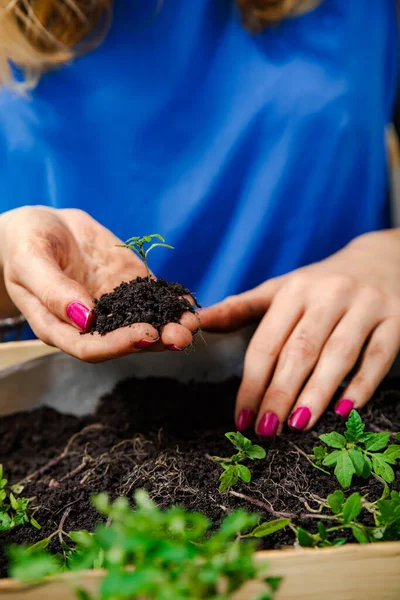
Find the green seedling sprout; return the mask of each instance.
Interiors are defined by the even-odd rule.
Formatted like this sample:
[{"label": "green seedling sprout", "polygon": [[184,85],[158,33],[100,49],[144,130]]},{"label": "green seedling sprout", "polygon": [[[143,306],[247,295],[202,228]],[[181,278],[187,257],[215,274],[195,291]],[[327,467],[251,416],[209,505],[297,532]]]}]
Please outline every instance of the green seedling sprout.
[{"label": "green seedling sprout", "polygon": [[[170,249],[174,249],[174,247],[165,243],[165,239],[159,234],[152,234],[141,237],[132,237],[128,239],[125,243],[121,245],[117,245],[117,247],[127,248],[132,250],[143,262],[146,268],[147,274],[150,278],[150,272],[147,261],[147,257],[150,251],[157,247],[162,247]],[[144,248],[145,244],[151,244],[150,247],[145,250]],[[155,238],[161,241],[153,243],[154,238]]]}]

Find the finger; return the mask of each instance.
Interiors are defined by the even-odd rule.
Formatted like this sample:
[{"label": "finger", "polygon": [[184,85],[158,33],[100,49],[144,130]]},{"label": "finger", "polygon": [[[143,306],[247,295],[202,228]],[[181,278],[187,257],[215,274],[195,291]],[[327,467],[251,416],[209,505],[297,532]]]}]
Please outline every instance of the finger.
[{"label": "finger", "polygon": [[[30,291],[47,309],[51,313],[82,331],[89,331],[95,317],[92,312],[93,300],[85,287],[67,276],[61,269],[57,262],[49,255],[40,253],[30,254],[28,269],[26,265],[17,265],[14,272],[10,277],[9,285],[24,288]],[[18,295],[18,289],[15,293]]]},{"label": "finger", "polygon": [[20,295],[18,299],[18,307],[26,317],[35,334],[45,343],[59,348],[69,354],[86,362],[101,362],[145,349],[156,343],[159,338],[158,332],[151,326],[144,323],[122,328],[108,333],[104,336],[87,334],[82,335],[71,325],[62,321],[52,313],[34,296],[26,290],[24,295]]},{"label": "finger", "polygon": [[189,331],[193,333],[197,331],[199,328],[200,324],[200,320],[197,314],[188,312],[184,312],[180,320],[180,324],[184,327],[186,327]]},{"label": "finger", "polygon": [[174,323],[169,323],[163,327],[161,333],[161,338],[160,343],[168,350],[177,351],[181,351],[190,346],[193,340],[192,335],[189,329],[180,324]]},{"label": "finger", "polygon": [[301,317],[304,309],[303,304],[295,300],[292,294],[284,296],[277,294],[269,310],[259,325],[249,344],[245,358],[243,375],[237,398],[235,414],[237,427],[240,432],[255,422],[259,406],[276,364],[281,349]]},{"label": "finger", "polygon": [[373,306],[367,302],[361,302],[348,311],[339,323],[326,343],[316,367],[294,406],[289,421],[289,426],[298,430],[307,430],[313,427],[331,401],[334,395],[345,378],[355,365],[368,338],[379,323],[379,306]]},{"label": "finger", "polygon": [[323,346],[342,316],[345,309],[339,302],[331,306],[322,305],[309,309],[301,319],[288,339],[281,352],[270,384],[263,399],[258,415],[256,425],[256,431],[263,436],[270,437],[280,432],[281,428],[307,379],[314,368],[321,353]]},{"label": "finger", "polygon": [[250,322],[259,320],[263,316],[270,305],[282,282],[282,278],[275,278],[249,291],[233,296],[227,298],[223,301],[208,308],[200,309],[199,314],[200,318],[201,328],[206,331],[223,332],[233,331],[242,327]]},{"label": "finger", "polygon": [[363,407],[369,400],[383,379],[389,371],[400,349],[400,322],[396,319],[388,319],[378,326],[371,336],[363,355],[358,371],[345,390],[341,398],[335,408],[335,413],[346,418],[353,408],[357,409]]}]

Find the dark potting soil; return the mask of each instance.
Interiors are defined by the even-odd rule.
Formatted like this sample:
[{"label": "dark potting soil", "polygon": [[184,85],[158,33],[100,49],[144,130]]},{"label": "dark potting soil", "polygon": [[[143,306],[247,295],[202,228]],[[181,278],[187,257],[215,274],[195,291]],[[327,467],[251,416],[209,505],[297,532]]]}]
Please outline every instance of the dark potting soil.
[{"label": "dark potting soil", "polygon": [[[241,483],[233,489],[251,500],[218,493],[219,466],[207,459],[207,455],[230,456],[233,448],[223,434],[234,429],[232,417],[235,397],[239,383],[238,379],[231,379],[222,384],[197,384],[183,385],[169,379],[150,379],[142,381],[132,379],[121,382],[112,393],[102,398],[95,415],[83,419],[61,414],[49,408],[37,408],[29,414],[21,413],[0,419],[0,458],[5,474],[13,484],[26,479],[23,496],[35,498],[31,504],[38,507],[35,517],[42,526],[40,532],[30,526],[16,528],[0,535],[0,576],[6,575],[5,545],[12,543],[34,543],[54,532],[63,519],[65,531],[84,529],[93,530],[100,517],[90,505],[90,496],[95,492],[108,491],[112,497],[123,495],[131,497],[135,489],[145,488],[161,507],[182,503],[187,509],[203,512],[217,525],[227,512],[239,507],[258,512],[263,520],[273,519],[276,512],[289,512],[296,523],[315,531],[316,521],[302,516],[318,506],[315,497],[325,497],[339,487],[336,479],[313,468],[302,454],[311,452],[321,433],[334,430],[344,431],[344,422],[329,409],[313,431],[305,434],[286,431],[272,442],[260,442],[268,450],[267,459],[251,463],[252,479],[250,484]],[[400,431],[400,381],[391,381],[383,385],[361,414],[370,431]],[[375,501],[381,494],[383,486],[372,477],[368,482],[355,477],[350,491],[358,491]],[[294,533],[288,528],[265,539],[260,545],[264,548],[281,548],[294,543]],[[399,467],[392,488],[400,490]],[[265,508],[254,505],[251,501],[261,502]],[[260,443],[250,430],[248,436]],[[53,550],[59,550],[55,536]]]},{"label": "dark potting soil", "polygon": [[185,296],[189,295],[193,296],[190,291],[178,283],[170,283],[161,278],[155,280],[148,277],[140,277],[128,282],[123,282],[110,293],[102,295],[95,303],[96,318],[90,332],[97,332],[103,335],[116,329],[138,323],[148,323],[158,330],[168,323],[179,323],[182,314],[187,311],[195,313],[195,309]]}]

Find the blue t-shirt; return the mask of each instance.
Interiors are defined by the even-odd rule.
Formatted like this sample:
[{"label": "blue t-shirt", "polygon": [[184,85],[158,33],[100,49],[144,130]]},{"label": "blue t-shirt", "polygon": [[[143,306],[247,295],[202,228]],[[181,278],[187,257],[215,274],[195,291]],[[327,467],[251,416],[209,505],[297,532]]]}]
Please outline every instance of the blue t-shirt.
[{"label": "blue t-shirt", "polygon": [[160,249],[149,255],[151,269],[158,275],[181,282],[193,290],[204,306],[254,286],[267,279],[328,256],[360,234],[390,226],[388,203],[388,176],[384,130],[392,115],[397,79],[397,37],[396,0],[326,0],[310,13],[252,35],[242,28],[234,0],[165,0],[159,14],[154,13],[158,0],[116,0],[112,29],[102,46],[69,66],[45,76],[29,99],[4,91],[0,92],[0,207],[3,211],[26,204],[43,204],[55,207],[78,207],[87,211],[121,238],[158,232],[177,249],[173,252]]}]

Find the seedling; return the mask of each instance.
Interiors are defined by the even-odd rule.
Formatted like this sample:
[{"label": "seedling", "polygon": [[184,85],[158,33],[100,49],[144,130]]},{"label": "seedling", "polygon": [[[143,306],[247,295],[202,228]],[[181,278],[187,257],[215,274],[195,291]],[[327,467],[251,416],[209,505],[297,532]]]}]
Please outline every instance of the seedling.
[{"label": "seedling", "polygon": [[[107,494],[103,493],[93,498],[93,503],[101,515],[107,519],[107,524],[100,524],[93,534],[83,531],[69,533],[73,545],[66,568],[77,571],[89,568],[102,567],[106,572],[97,597],[83,590],[76,590],[77,597],[82,600],[130,600],[134,598],[157,598],[164,600],[188,600],[197,599],[226,600],[247,581],[257,579],[265,584],[265,590],[262,596],[255,596],[253,600],[272,600],[280,579],[267,579],[260,573],[265,570],[265,565],[256,566],[253,558],[255,547],[254,541],[239,541],[238,536],[256,524],[258,517],[239,510],[226,517],[217,532],[210,533],[211,524],[205,516],[175,506],[163,512],[153,503],[145,491],[140,490],[135,493],[136,508],[132,511],[127,498],[121,497],[111,504]],[[38,543],[33,547],[15,547],[10,550],[11,564],[11,575],[22,581],[31,583],[43,581],[47,575],[60,575],[65,569],[62,558],[49,554],[46,541],[41,548]]]},{"label": "seedling", "polygon": [[22,490],[16,486],[8,486],[8,482],[7,479],[3,478],[3,468],[0,464],[0,531],[7,531],[17,526],[30,524],[40,530],[40,526],[34,518],[28,511],[29,499],[17,496]]},{"label": "seedling", "polygon": [[239,479],[248,484],[251,480],[251,473],[248,467],[241,463],[249,459],[252,460],[265,458],[266,452],[261,446],[252,444],[251,440],[245,437],[239,432],[229,432],[225,434],[238,452],[229,458],[223,458],[215,456],[209,457],[212,460],[219,463],[223,470],[220,476],[220,482],[219,491],[224,494],[232,487],[237,484]]},{"label": "seedling", "polygon": [[[368,479],[372,473],[382,478],[385,482],[390,483],[394,480],[395,475],[391,465],[395,465],[400,458],[400,445],[396,444],[388,445],[391,433],[383,433],[364,432],[365,427],[359,414],[354,409],[350,414],[346,424],[346,430],[344,435],[334,432],[319,436],[322,442],[335,450],[328,452],[324,446],[318,446],[313,449],[314,457],[316,466],[335,467],[334,473],[341,486],[345,488],[350,486],[354,475]],[[399,439],[399,433],[395,439]]]},{"label": "seedling", "polygon": [[[165,239],[161,235],[157,234],[151,234],[141,237],[134,237],[130,238],[122,245],[117,245],[118,247],[127,248],[131,249],[143,262],[146,268],[147,274],[150,277],[150,272],[147,261],[147,257],[150,251],[157,247],[162,247],[170,249],[174,249],[174,247],[165,243]],[[150,247],[145,250],[144,247],[145,244],[151,244]],[[160,240],[160,242],[153,243],[154,238]]]}]

